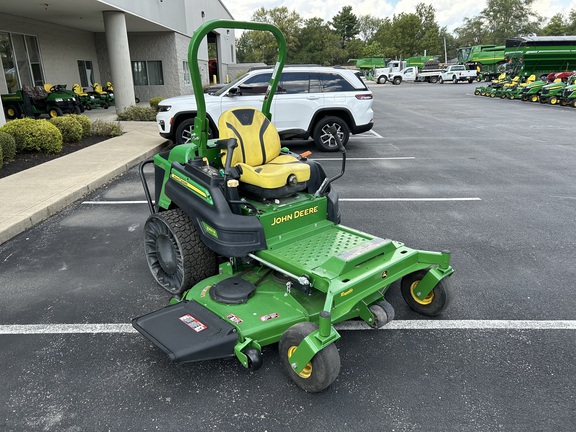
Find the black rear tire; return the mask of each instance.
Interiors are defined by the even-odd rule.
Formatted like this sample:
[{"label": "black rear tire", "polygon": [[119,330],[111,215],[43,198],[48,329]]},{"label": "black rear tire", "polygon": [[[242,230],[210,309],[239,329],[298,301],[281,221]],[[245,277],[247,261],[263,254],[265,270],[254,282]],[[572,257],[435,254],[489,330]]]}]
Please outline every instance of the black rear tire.
[{"label": "black rear tire", "polygon": [[6,119],[10,120],[15,119],[20,117],[22,113],[20,108],[18,105],[12,104],[8,104],[4,106],[4,111]]},{"label": "black rear tire", "polygon": [[144,226],[146,256],[149,268],[156,281],[165,289],[172,294],[180,294],[202,280],[217,273],[216,254],[205,245],[200,238],[195,226],[185,212],[179,208],[150,215]]},{"label": "black rear tire", "polygon": [[333,343],[318,352],[306,366],[302,372],[298,375],[292,368],[289,359],[303,339],[313,332],[317,330],[318,326],[310,322],[303,322],[294,325],[286,330],[283,334],[279,342],[279,353],[281,362],[284,368],[293,381],[301,388],[306,391],[313,393],[322,391],[331,385],[339,374],[341,365],[340,358],[337,348]]},{"label": "black rear tire", "polygon": [[[181,122],[178,126],[175,133],[175,140],[176,140],[175,144],[182,144],[187,142],[191,137],[193,132],[194,126],[194,118],[190,118]],[[214,132],[210,126],[208,129],[208,139],[215,138]]]},{"label": "black rear tire", "polygon": [[314,128],[313,134],[313,138],[316,145],[321,151],[331,152],[338,151],[338,147],[334,138],[328,130],[331,126],[335,126],[337,130],[337,133],[343,145],[346,146],[349,140],[350,132],[348,125],[342,118],[334,116],[329,116],[321,119]]}]

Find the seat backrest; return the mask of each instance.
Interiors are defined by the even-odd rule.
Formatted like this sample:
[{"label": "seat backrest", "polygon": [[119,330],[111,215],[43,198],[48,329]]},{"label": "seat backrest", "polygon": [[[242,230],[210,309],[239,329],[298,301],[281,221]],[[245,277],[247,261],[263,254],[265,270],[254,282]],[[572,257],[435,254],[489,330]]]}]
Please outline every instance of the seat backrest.
[{"label": "seat backrest", "polygon": [[102,86],[98,83],[94,83],[93,86],[94,91],[98,93],[104,93]]},{"label": "seat backrest", "polygon": [[244,163],[251,166],[257,166],[265,164],[275,158],[280,154],[281,146],[279,135],[275,127],[261,111],[251,107],[239,107],[224,112],[218,121],[219,139],[232,138],[238,139],[238,146],[235,150],[232,160],[232,166],[240,163]]},{"label": "seat backrest", "polygon": [[50,93],[53,86],[52,84],[46,83],[43,86],[45,91],[49,93]]}]

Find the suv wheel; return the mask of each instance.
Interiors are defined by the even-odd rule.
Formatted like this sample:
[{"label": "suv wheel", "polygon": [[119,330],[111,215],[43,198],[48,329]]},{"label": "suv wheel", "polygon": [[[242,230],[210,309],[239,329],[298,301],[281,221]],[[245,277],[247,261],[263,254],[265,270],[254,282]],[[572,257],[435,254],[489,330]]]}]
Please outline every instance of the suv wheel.
[{"label": "suv wheel", "polygon": [[[194,126],[194,118],[183,120],[180,124],[176,130],[175,136],[175,140],[176,140],[175,144],[182,144],[187,142],[190,140]],[[208,132],[208,139],[214,138],[214,133],[211,127],[209,125]]]},{"label": "suv wheel", "polygon": [[336,127],[339,138],[344,146],[348,143],[350,132],[348,125],[343,119],[333,116],[329,116],[321,119],[314,128],[313,137],[316,146],[323,151],[338,151],[338,147],[334,138],[328,130],[332,126]]}]

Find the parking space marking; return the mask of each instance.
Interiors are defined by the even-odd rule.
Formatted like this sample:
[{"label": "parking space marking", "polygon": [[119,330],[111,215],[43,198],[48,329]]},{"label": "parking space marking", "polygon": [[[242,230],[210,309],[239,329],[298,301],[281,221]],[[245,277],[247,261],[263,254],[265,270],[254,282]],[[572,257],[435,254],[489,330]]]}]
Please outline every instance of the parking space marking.
[{"label": "parking space marking", "polygon": [[[371,160],[369,161],[378,160],[412,160],[416,158],[414,157],[410,157],[406,156],[408,157],[363,157],[351,158],[347,158],[347,161],[362,161]],[[340,161],[342,160],[341,156],[340,158],[308,158],[312,160],[323,161]]]},{"label": "parking space marking", "polygon": [[370,130],[361,134],[355,135],[354,138],[377,138],[381,139],[385,138],[373,130]]},{"label": "parking space marking", "polygon": [[84,201],[80,204],[87,205],[112,205],[131,204],[147,204],[147,200],[134,200],[130,201],[129,200],[125,201]]},{"label": "parking space marking", "polygon": [[[435,202],[458,201],[481,201],[482,199],[478,197],[427,197],[414,198],[404,197],[400,197],[398,198],[339,198],[339,202]],[[147,201],[143,200],[137,200],[135,201],[83,201],[82,205],[122,205],[147,204]]]},{"label": "parking space marking", "polygon": [[[395,320],[378,330],[576,330],[576,320]],[[0,335],[25,335],[48,334],[97,334],[120,333],[125,334],[138,332],[129,324],[32,324],[28,325],[0,325]],[[348,331],[357,331],[374,330],[362,321],[348,321],[334,325],[337,330]]]},{"label": "parking space marking", "polygon": [[339,202],[430,202],[453,201],[481,201],[481,198],[477,197],[464,197],[442,198],[434,197],[426,198],[416,198],[400,197],[398,198],[339,198]]}]

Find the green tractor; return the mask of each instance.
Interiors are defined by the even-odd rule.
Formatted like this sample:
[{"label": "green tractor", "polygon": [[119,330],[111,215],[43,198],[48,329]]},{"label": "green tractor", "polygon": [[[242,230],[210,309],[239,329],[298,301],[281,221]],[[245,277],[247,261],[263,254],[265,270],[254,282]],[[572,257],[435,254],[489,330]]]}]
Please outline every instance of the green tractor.
[{"label": "green tractor", "polygon": [[[505,98],[506,97],[511,100],[517,99],[521,97],[524,87],[537,80],[535,75],[531,75],[523,83],[521,78],[515,77],[512,84],[506,90]],[[517,81],[516,78],[520,78]]]},{"label": "green tractor", "polygon": [[475,88],[474,94],[489,97],[494,97],[495,95],[494,91],[502,87],[508,80],[506,74],[507,73],[503,73],[498,76],[498,78],[494,80],[489,84],[484,86],[479,86]]},{"label": "green tractor", "polygon": [[70,113],[75,114],[81,114],[81,109],[75,97],[67,92],[53,86],[49,86],[51,91],[48,91],[42,86],[31,87],[27,86],[23,86],[22,90],[19,90],[14,93],[1,95],[5,116],[9,120],[27,116],[39,117],[45,113],[50,117],[55,117]]},{"label": "green tractor", "polygon": [[543,87],[547,85],[547,81],[542,79],[533,82],[525,86],[522,91],[521,97],[520,97],[522,101],[538,102],[540,99],[540,93]]},{"label": "green tractor", "polygon": [[539,103],[548,103],[554,105],[560,103],[560,99],[562,92],[567,85],[567,81],[575,74],[572,72],[564,72],[556,75],[554,82],[548,84],[542,88],[539,98]]},{"label": "green tractor", "polygon": [[[151,213],[144,226],[146,260],[155,280],[172,295],[168,306],[132,320],[133,327],[178,363],[236,357],[244,367],[256,370],[262,365],[262,348],[278,342],[281,363],[294,382],[305,391],[316,392],[326,389],[338,376],[341,365],[335,342],[341,337],[334,324],[351,319],[360,319],[373,328],[381,327],[394,318],[394,309],[383,297],[394,282],[399,281],[402,295],[411,309],[426,316],[436,316],[446,308],[450,291],[447,278],[453,273],[449,252],[434,252],[415,250],[398,241],[381,238],[341,225],[337,193],[331,184],[345,173],[346,151],[334,129],[332,135],[342,154],[341,173],[330,178],[319,163],[281,147],[279,136],[271,121],[270,109],[286,58],[286,45],[282,32],[271,24],[234,21],[208,21],[198,28],[191,39],[188,56],[197,109],[191,140],[141,163],[140,174]],[[219,120],[219,139],[208,139],[209,128],[198,60],[198,50],[204,36],[221,27],[272,32],[278,44],[278,58],[264,97],[261,111],[247,106],[223,112]],[[150,191],[145,175],[145,166],[154,164],[154,197]]]},{"label": "green tractor", "polygon": [[570,106],[576,108],[576,73],[568,79],[567,86],[563,89],[561,94],[559,98],[559,102],[561,106],[565,106],[569,105]]}]

